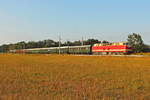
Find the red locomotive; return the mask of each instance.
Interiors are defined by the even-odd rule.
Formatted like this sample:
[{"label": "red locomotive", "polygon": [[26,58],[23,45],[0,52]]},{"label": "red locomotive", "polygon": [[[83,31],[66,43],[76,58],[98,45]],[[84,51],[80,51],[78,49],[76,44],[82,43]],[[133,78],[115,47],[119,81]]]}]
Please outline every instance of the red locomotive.
[{"label": "red locomotive", "polygon": [[132,52],[132,50],[128,44],[129,43],[123,42],[120,42],[116,43],[105,43],[95,44],[92,48],[92,53],[96,55],[120,55],[127,54],[131,52]]}]

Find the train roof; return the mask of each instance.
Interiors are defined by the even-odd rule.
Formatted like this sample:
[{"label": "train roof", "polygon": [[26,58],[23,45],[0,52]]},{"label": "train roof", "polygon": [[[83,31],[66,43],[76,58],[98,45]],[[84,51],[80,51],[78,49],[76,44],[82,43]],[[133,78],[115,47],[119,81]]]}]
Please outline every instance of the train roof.
[{"label": "train roof", "polygon": [[99,43],[93,45],[95,46],[104,46],[117,45],[128,45],[128,42],[114,42],[110,43]]},{"label": "train roof", "polygon": [[21,49],[24,50],[48,50],[57,49],[62,48],[60,49],[71,48],[80,48],[87,47],[91,47],[91,45],[84,45],[82,46],[68,46],[56,47],[43,48],[38,48],[26,49]]}]

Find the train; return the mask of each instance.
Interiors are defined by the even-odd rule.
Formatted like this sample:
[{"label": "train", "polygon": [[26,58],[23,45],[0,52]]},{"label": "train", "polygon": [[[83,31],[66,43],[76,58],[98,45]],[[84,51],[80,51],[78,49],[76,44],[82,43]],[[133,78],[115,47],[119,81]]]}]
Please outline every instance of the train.
[{"label": "train", "polygon": [[19,53],[34,54],[81,54],[96,55],[125,55],[131,53],[132,53],[132,49],[127,42],[116,42],[114,43],[98,43],[93,45],[89,45],[75,46],[69,46],[57,47],[41,48],[26,49],[14,50],[10,50],[10,53]]}]

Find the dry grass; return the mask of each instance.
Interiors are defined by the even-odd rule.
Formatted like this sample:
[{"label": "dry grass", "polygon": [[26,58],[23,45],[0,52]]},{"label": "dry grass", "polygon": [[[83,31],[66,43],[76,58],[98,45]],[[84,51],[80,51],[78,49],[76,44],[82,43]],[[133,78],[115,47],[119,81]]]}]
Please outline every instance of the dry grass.
[{"label": "dry grass", "polygon": [[148,53],[135,53],[132,55],[143,55],[150,56],[150,52],[146,52]]},{"label": "dry grass", "polygon": [[101,57],[93,56],[89,57],[83,56],[85,57],[79,56],[69,56],[47,55],[21,55],[1,54],[0,57],[0,100],[150,100],[150,57]]}]

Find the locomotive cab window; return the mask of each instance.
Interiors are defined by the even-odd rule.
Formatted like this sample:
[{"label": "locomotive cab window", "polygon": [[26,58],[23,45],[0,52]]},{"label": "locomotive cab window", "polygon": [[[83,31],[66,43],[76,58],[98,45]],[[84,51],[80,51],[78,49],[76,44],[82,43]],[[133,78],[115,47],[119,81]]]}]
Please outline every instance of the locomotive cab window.
[{"label": "locomotive cab window", "polygon": [[128,43],[124,43],[123,45],[130,45]]}]

